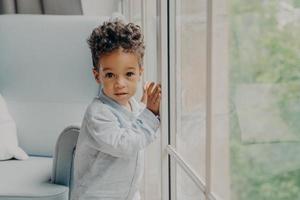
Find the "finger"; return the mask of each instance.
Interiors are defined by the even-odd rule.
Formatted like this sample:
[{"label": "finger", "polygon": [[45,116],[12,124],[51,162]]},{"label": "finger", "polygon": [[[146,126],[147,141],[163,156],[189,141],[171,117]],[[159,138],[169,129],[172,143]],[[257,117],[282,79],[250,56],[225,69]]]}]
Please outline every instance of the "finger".
[{"label": "finger", "polygon": [[159,92],[156,98],[156,102],[158,102],[158,104],[161,100],[161,92]]},{"label": "finger", "polygon": [[159,85],[155,85],[155,87],[152,93],[154,94],[160,91],[160,89]]},{"label": "finger", "polygon": [[152,103],[154,104],[158,104],[160,101],[160,97],[161,93],[159,92],[157,92],[153,94]]},{"label": "finger", "polygon": [[140,101],[144,103],[145,105],[147,101],[147,95],[145,91],[142,96]]},{"label": "finger", "polygon": [[157,86],[159,90],[157,91],[161,92],[162,90],[161,84],[159,84],[161,83],[157,84]]},{"label": "finger", "polygon": [[155,85],[154,81],[153,83],[152,81],[149,85],[149,86],[147,90],[148,94],[151,94],[153,89]]},{"label": "finger", "polygon": [[148,81],[146,81],[143,87],[144,91],[148,89],[150,82]]},{"label": "finger", "polygon": [[157,101],[158,104],[160,104],[161,100],[161,93],[159,93]]},{"label": "finger", "polygon": [[155,101],[156,102],[152,105],[154,106],[155,110],[159,110],[161,99],[161,94],[159,93],[156,98]]},{"label": "finger", "polygon": [[148,100],[149,98],[150,102],[154,101],[155,102],[159,94],[160,92],[161,94],[161,88],[157,85],[151,94],[148,95]]},{"label": "finger", "polygon": [[147,92],[147,88],[143,87],[143,95],[147,95],[148,91]]}]

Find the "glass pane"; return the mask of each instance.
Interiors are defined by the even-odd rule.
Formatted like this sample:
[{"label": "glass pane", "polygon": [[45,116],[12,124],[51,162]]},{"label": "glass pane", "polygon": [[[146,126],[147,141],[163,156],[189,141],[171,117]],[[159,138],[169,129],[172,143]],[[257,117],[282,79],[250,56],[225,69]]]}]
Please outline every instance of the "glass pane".
[{"label": "glass pane", "polygon": [[205,200],[205,198],[204,194],[199,188],[185,172],[186,171],[183,171],[181,167],[177,164],[176,171],[177,171],[176,176],[176,200]]},{"label": "glass pane", "polygon": [[300,199],[300,143],[300,66],[300,0],[283,0],[273,1],[269,0],[259,1],[252,1],[230,0],[230,95],[233,111],[230,117],[230,128],[231,136],[230,140],[232,193],[231,200],[254,200],[258,199],[289,200]]},{"label": "glass pane", "polygon": [[177,103],[177,112],[178,118],[176,122],[177,127],[176,138],[176,149],[183,158],[196,172],[202,179],[205,179],[205,110],[206,82],[206,0],[187,0],[185,1],[177,1],[176,7],[177,11],[176,36],[176,64],[177,62],[176,69],[178,75],[176,85],[176,91],[179,92]]},{"label": "glass pane", "polygon": [[214,0],[213,9],[213,33],[212,37],[213,41],[212,64],[212,101],[210,102],[212,107],[212,116],[211,139],[211,190],[218,198],[216,199],[231,200],[230,195],[230,180],[229,135],[229,84],[228,75],[229,71],[228,60],[228,15],[227,0]]}]

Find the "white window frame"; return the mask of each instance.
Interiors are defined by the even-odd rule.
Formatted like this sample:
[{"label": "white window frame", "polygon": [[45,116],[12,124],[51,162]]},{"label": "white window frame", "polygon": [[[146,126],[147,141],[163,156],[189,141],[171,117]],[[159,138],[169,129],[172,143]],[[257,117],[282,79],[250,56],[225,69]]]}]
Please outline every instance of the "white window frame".
[{"label": "white window frame", "polygon": [[[207,194],[207,188],[205,182],[197,174],[193,169],[176,150],[176,133],[181,130],[181,108],[175,105],[181,105],[181,92],[177,92],[181,90],[181,82],[176,80],[180,80],[181,70],[181,57],[180,53],[181,43],[181,23],[178,19],[181,9],[181,0],[175,0],[169,2],[169,24],[170,28],[169,35],[170,44],[169,48],[170,54],[170,67],[169,71],[170,81],[170,89],[171,97],[169,101],[171,105],[170,115],[171,117],[170,122],[176,122],[176,124],[170,126],[170,131],[171,143],[166,147],[167,153],[171,156],[173,163],[171,161],[171,196],[176,200],[176,188],[177,184],[176,181],[177,171],[176,166],[179,165],[184,171],[199,188],[204,194]],[[172,41],[176,41],[175,43]]]},{"label": "white window frame", "polygon": [[[169,0],[158,0],[160,6],[159,12],[160,20],[160,37],[162,41],[168,38],[170,42],[167,44],[162,44],[161,51],[167,51],[167,53],[160,52],[162,57],[161,62],[161,66],[167,66],[168,62],[169,61],[169,68],[163,67],[160,68],[161,76],[161,81],[170,79],[170,82],[162,84],[164,85],[163,92],[163,100],[169,100],[166,102],[162,101],[162,105],[168,105],[167,102],[171,105],[169,110],[162,110],[169,112],[168,119],[162,121],[163,126],[175,120],[176,125],[171,125],[169,129],[162,130],[164,134],[167,130],[170,132],[169,137],[164,139],[169,141],[168,145],[162,144],[163,154],[165,149],[172,161],[168,163],[168,168],[172,171],[164,174],[169,174],[171,177],[168,190],[171,189],[168,198],[162,198],[165,199],[176,199],[176,166],[179,165],[204,194],[206,200],[216,200],[221,198],[214,194],[211,190],[211,133],[212,111],[211,107],[212,93],[212,40],[213,4],[213,0],[207,0],[207,42],[206,46],[207,54],[207,64],[206,69],[207,73],[206,94],[206,128],[206,161],[205,182],[200,178],[192,167],[185,162],[183,157],[176,151],[176,134],[177,130],[180,130],[181,124],[180,125],[181,109],[175,106],[178,105],[181,98],[180,93],[177,92],[181,87],[180,81],[176,81],[179,77],[181,68],[180,67],[180,57],[177,51],[181,48],[180,23],[177,19],[177,15],[180,11],[181,0],[167,1]],[[175,31],[168,31],[168,26],[173,27],[174,25]],[[167,58],[169,49],[169,60],[165,62],[163,60]],[[166,12],[169,5],[169,13]],[[168,33],[170,35],[163,36]],[[173,41],[176,41],[175,45]]]},{"label": "white window frame", "polygon": [[[206,78],[207,76],[206,101],[207,102],[206,109],[206,159],[205,180],[202,180],[193,169],[176,150],[176,130],[180,130],[180,110],[176,105],[180,99],[180,93],[176,93],[176,89],[181,88],[180,82],[176,81],[178,74],[180,60],[180,56],[177,52],[180,47],[180,25],[175,15],[180,11],[180,5],[182,0],[156,0],[157,10],[157,75],[162,85],[162,95],[161,110],[161,167],[161,190],[162,200],[176,200],[176,171],[176,167],[178,164],[205,195],[205,200],[220,200],[222,199],[211,191],[211,131],[212,111],[211,107],[212,93],[212,38],[213,30],[212,26],[213,20],[213,0],[207,0],[207,41],[206,45],[207,55]],[[132,14],[132,0],[122,0],[121,4],[121,9],[123,14],[127,19],[131,20]],[[141,0],[142,20],[142,28],[147,27],[147,0]],[[168,25],[177,27],[176,31],[169,30]],[[170,125],[171,120],[178,123],[174,126]],[[151,72],[144,74],[150,76]],[[145,31],[145,37],[149,34]],[[176,44],[172,43],[176,40]]]},{"label": "white window frame", "polygon": [[161,190],[162,200],[167,200],[171,199],[170,188],[171,184],[170,183],[170,169],[169,171],[170,163],[170,156],[166,150],[166,148],[169,144],[169,95],[168,66],[168,15],[167,11],[168,7],[168,0],[157,0],[157,34],[157,59],[158,75],[160,79],[162,87],[162,94],[163,94],[162,98],[161,105],[168,105],[168,106],[160,106],[161,116],[161,150],[161,175],[162,173],[161,182]]}]

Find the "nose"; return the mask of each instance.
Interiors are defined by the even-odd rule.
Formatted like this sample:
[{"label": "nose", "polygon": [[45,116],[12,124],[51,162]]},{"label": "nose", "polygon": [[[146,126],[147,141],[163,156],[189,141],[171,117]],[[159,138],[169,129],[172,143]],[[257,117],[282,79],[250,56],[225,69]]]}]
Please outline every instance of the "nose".
[{"label": "nose", "polygon": [[115,83],[116,88],[124,88],[126,85],[126,81],[123,77],[119,76],[116,80],[116,85]]}]

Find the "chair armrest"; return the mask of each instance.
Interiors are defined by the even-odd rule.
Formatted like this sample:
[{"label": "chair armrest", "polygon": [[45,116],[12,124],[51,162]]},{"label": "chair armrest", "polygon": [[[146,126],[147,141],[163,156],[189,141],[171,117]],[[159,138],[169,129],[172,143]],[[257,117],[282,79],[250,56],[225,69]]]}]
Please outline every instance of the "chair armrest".
[{"label": "chair armrest", "polygon": [[80,129],[79,127],[75,126],[70,126],[66,128],[62,131],[62,132],[58,138],[55,149],[53,161],[53,166],[52,171],[51,182],[55,184],[64,185],[69,187],[71,185],[73,173],[73,160],[77,141]]}]

